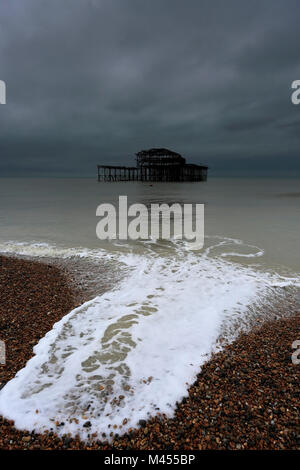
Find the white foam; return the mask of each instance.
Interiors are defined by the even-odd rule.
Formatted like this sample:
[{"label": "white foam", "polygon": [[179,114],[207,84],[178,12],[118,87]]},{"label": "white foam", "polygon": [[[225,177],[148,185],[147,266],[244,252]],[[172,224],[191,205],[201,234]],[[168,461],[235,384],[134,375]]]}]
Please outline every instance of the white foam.
[{"label": "white foam", "polygon": [[100,258],[109,254],[106,251],[102,249],[93,250],[80,247],[59,247],[55,244],[36,242],[26,242],[9,241],[0,243],[0,253],[42,258],[46,257],[61,258],[71,258],[75,257],[82,258]]},{"label": "white foam", "polygon": [[[242,257],[247,258],[260,257],[264,255],[264,250],[259,250],[255,253],[243,253],[233,252],[223,253],[219,256],[226,257]],[[255,248],[254,246],[253,248]]]},{"label": "white foam", "polygon": [[[88,433],[122,433],[130,427],[136,426],[139,419],[144,419],[158,411],[171,415],[176,402],[186,395],[189,384],[193,382],[201,366],[214,349],[223,323],[237,316],[243,316],[254,302],[274,291],[272,285],[278,285],[287,280],[232,263],[220,258],[211,258],[208,252],[202,254],[192,253],[179,246],[171,255],[163,257],[153,252],[140,255],[122,253],[117,259],[131,268],[126,279],[114,290],[96,298],[71,312],[53,327],[34,349],[35,355],[19,373],[0,391],[0,413],[15,421],[16,427],[39,431],[53,428],[59,433],[79,434],[86,439]],[[91,429],[82,428],[85,421],[91,421]],[[64,426],[55,429],[55,421],[64,422]],[[299,278],[294,278],[291,283],[297,283]]]}]

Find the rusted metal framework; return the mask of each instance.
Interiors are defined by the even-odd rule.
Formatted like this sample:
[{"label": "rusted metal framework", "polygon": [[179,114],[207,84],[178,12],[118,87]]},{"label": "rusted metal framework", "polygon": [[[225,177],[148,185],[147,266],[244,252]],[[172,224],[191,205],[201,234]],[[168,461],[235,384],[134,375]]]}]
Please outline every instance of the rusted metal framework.
[{"label": "rusted metal framework", "polygon": [[107,165],[98,165],[98,181],[137,181],[139,180],[138,176],[138,172],[136,167],[115,166]]},{"label": "rusted metal framework", "polygon": [[180,154],[164,148],[160,148],[156,149],[143,150],[137,153],[136,154],[137,167],[148,167],[146,168],[155,167],[168,167],[172,166],[177,167],[184,165],[186,161]]},{"label": "rusted metal framework", "polygon": [[155,148],[147,150],[142,150],[136,154],[137,167],[102,165],[98,165],[98,181],[136,181],[163,182],[206,181],[208,167],[203,165],[187,164],[185,159],[180,154],[164,148]]}]

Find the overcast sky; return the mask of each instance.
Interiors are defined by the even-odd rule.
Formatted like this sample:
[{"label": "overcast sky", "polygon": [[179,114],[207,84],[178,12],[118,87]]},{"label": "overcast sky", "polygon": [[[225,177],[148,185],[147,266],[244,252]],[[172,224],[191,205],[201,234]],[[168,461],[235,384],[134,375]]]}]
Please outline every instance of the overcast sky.
[{"label": "overcast sky", "polygon": [[134,164],[134,152],[151,147],[167,147],[180,153],[193,163],[207,163],[213,175],[237,175],[300,174],[300,107],[291,103],[291,82],[300,78],[300,0],[11,0],[0,5],[0,78],[7,83],[7,105],[0,105],[0,176],[23,175],[93,176],[97,163]]}]

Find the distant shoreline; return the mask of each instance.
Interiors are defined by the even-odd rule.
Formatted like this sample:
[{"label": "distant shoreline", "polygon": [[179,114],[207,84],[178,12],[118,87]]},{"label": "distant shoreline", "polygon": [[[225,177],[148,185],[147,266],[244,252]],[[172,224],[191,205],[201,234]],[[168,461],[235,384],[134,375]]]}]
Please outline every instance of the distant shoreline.
[{"label": "distant shoreline", "polygon": [[[0,417],[0,449],[140,449],[187,450],[210,449],[300,449],[299,391],[300,367],[291,363],[291,343],[300,337],[300,314],[290,318],[269,322],[247,334],[243,335],[204,365],[196,381],[189,389],[189,395],[178,404],[172,419],[159,415],[141,424],[141,428],[114,439],[111,444],[106,441],[107,435],[96,436],[90,445],[69,436],[58,437],[53,430],[41,435],[15,429],[12,422]],[[0,338],[7,343],[7,365],[0,367],[0,388],[13,377],[33,355],[32,348],[52,327],[62,317],[85,300],[83,294],[63,270],[51,264],[0,255]]]}]

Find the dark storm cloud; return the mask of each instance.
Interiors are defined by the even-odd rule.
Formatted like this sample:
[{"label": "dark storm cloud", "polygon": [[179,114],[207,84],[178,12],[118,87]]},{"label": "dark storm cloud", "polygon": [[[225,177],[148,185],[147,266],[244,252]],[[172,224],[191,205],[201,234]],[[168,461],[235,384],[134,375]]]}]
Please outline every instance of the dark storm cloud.
[{"label": "dark storm cloud", "polygon": [[157,146],[169,147],[187,156],[190,161],[208,163],[215,174],[266,174],[274,172],[299,173],[300,135],[300,108],[291,104],[291,82],[300,78],[299,33],[300,7],[298,0],[226,0],[153,0],[149,2],[145,0],[17,0],[0,4],[0,78],[7,83],[7,105],[0,105],[0,175],[93,175],[97,162],[133,164],[133,154],[142,148]]},{"label": "dark storm cloud", "polygon": [[247,119],[230,122],[226,123],[225,125],[225,129],[227,130],[236,132],[237,131],[252,131],[253,129],[257,129],[266,127],[272,124],[277,120],[272,117],[258,117],[255,119]]}]

